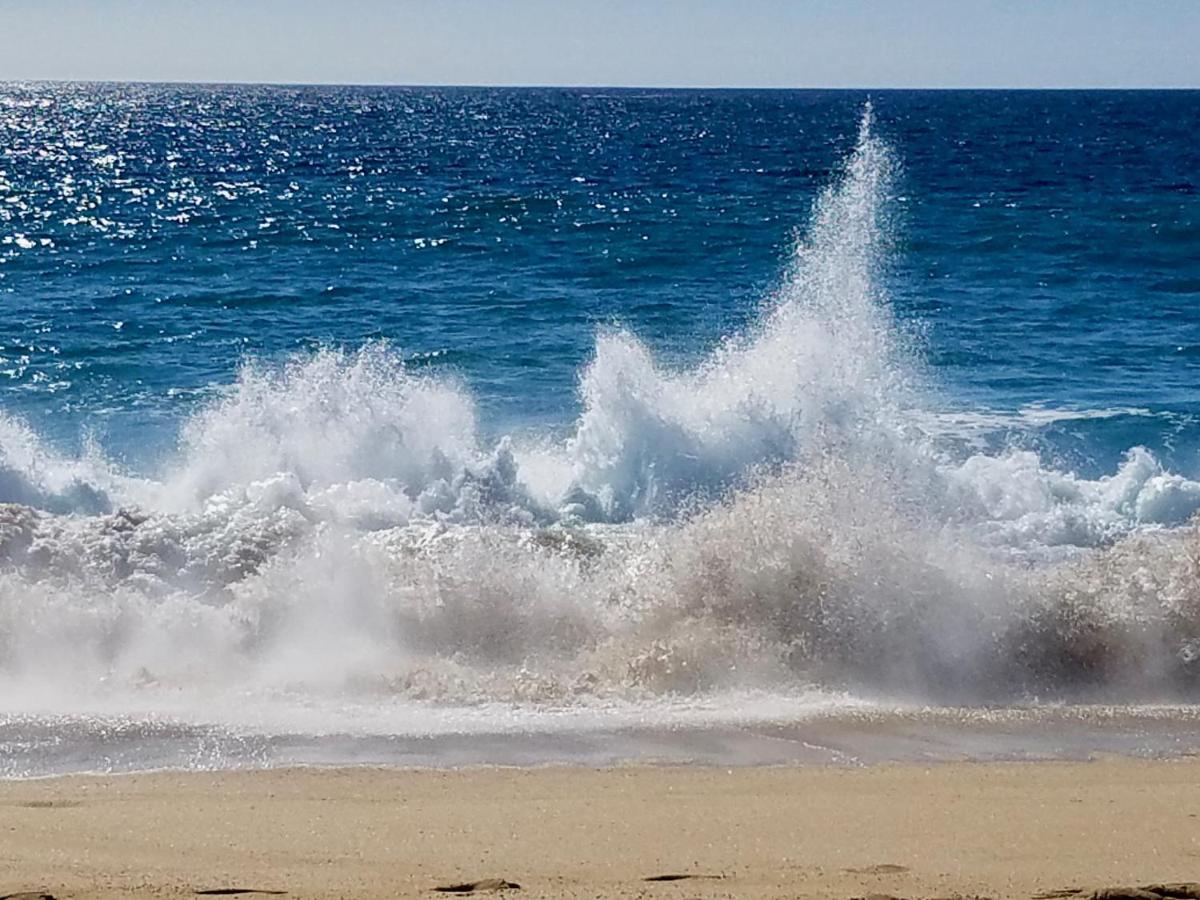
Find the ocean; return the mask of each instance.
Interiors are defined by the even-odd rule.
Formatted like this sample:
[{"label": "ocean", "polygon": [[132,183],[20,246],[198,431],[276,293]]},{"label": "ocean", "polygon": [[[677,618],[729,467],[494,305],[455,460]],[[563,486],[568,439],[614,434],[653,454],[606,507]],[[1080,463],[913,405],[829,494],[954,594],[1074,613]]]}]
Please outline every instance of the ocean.
[{"label": "ocean", "polygon": [[346,762],[435,764],[673,759],[722,763],[1195,752],[1200,735],[1200,359],[1200,91],[796,91],[295,87],[0,83],[0,776]]}]

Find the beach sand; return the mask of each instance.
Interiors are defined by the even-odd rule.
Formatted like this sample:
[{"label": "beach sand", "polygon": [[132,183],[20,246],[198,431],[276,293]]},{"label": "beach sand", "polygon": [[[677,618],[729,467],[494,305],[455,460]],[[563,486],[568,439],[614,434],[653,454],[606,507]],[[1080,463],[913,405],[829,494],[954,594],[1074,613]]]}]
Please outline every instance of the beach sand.
[{"label": "beach sand", "polygon": [[[82,777],[0,783],[0,896],[22,891],[46,892],[60,898],[140,896],[172,897],[235,888],[286,891],[290,897],[367,898],[435,896],[434,887],[497,877],[522,886],[506,897],[752,897],[1028,897],[1058,890],[1200,879],[1200,760],[1146,761],[1111,759],[1093,762],[902,764],[867,767],[709,768],[657,767],[439,770],[317,769]],[[666,881],[644,880],[673,874],[695,877]]]}]

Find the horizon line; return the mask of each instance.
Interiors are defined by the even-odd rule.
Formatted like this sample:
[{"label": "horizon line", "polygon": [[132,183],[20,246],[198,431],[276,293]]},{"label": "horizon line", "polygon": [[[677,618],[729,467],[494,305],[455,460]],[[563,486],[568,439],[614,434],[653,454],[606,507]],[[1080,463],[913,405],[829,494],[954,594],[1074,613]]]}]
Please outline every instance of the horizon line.
[{"label": "horizon line", "polygon": [[1030,86],[980,85],[907,85],[901,86],[855,85],[846,86],[802,85],[634,84],[513,82],[497,83],[446,82],[301,81],[109,78],[2,78],[0,85],[24,84],[135,85],[160,86],[231,87],[277,87],[281,88],[312,87],[436,89],[585,90],[726,91],[826,91],[863,92],[868,91],[891,92],[909,91],[946,92],[1073,92],[1102,91],[1109,92],[1200,91],[1200,85],[1052,85]]}]

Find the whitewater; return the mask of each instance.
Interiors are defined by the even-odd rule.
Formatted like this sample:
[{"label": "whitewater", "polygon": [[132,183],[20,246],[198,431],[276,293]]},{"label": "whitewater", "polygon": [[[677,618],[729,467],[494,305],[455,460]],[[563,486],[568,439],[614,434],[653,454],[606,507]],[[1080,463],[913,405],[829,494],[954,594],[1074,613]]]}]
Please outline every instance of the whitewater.
[{"label": "whitewater", "polygon": [[[579,416],[567,430],[491,435],[464,380],[408,366],[398,345],[321,348],[280,363],[248,361],[233,384],[184,423],[177,447],[152,476],[122,467],[94,440],[77,455],[60,453],[17,416],[0,417],[0,738],[9,754],[0,775],[38,774],[37,754],[63,741],[76,749],[49,769],[242,764],[280,759],[237,749],[286,736],[339,736],[328,759],[388,759],[387,739],[456,740],[465,735],[552,735],[520,759],[569,757],[562,736],[626,729],[728,728],[751,723],[858,721],[876,714],[976,717],[998,707],[1026,710],[1185,710],[1200,692],[1200,484],[1166,469],[1148,448],[1130,447],[1118,469],[1090,480],[1023,446],[981,451],[961,436],[972,415],[946,404],[924,358],[926,336],[895,319],[883,278],[893,249],[897,153],[877,135],[867,106],[854,148],[818,199],[756,320],[688,367],[664,363],[629,329],[603,328],[578,382]],[[124,757],[99,761],[86,750],[119,731]],[[162,756],[164,734],[194,749]]]}]

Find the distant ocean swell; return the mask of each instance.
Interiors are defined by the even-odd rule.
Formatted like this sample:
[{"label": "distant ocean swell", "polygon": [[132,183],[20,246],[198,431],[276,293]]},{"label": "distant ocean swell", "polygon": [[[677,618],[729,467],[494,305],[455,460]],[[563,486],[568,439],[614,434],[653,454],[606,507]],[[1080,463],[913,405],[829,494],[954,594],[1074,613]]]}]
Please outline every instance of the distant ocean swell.
[{"label": "distant ocean swell", "polygon": [[145,707],[160,698],[312,696],[387,697],[445,705],[501,703],[553,708],[744,689],[976,703],[1045,699],[1132,700],[1194,699],[1200,690],[1200,531],[1187,522],[1200,507],[1200,484],[1166,471],[1147,449],[1131,448],[1119,470],[1093,481],[1059,470],[1029,449],[987,454],[961,449],[951,416],[937,410],[915,342],[892,318],[879,273],[888,255],[888,198],[896,161],[873,131],[868,107],[854,152],[818,202],[782,278],[753,329],[727,338],[700,366],[669,371],[628,331],[605,331],[580,379],[581,414],[568,438],[486,437],[468,390],[450,378],[413,373],[387,344],[319,351],[278,368],[249,365],[224,397],[186,423],[177,455],[156,479],[125,473],[98,446],[66,459],[15,418],[0,418],[0,682],[17,708],[66,711],[93,698]]}]

